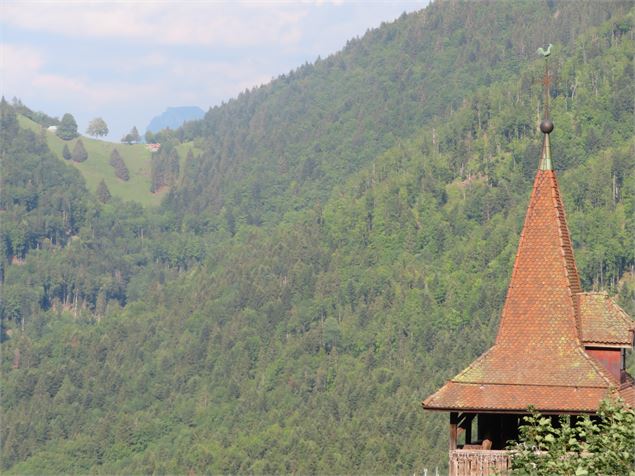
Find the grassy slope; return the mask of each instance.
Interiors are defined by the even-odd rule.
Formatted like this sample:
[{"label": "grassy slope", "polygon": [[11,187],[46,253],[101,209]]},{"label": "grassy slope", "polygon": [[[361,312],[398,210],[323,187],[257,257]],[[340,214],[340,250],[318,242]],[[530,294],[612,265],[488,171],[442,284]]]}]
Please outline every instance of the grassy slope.
[{"label": "grassy slope", "polygon": [[[135,201],[145,206],[155,206],[159,204],[167,188],[155,194],[150,192],[151,181],[151,153],[141,144],[130,145],[114,143],[82,136],[81,138],[88,153],[88,160],[82,163],[77,163],[72,161],[68,162],[80,171],[86,181],[88,188],[95,193],[100,179],[104,179],[112,195],[125,200]],[[129,170],[130,179],[126,182],[119,179],[115,176],[114,169],[109,163],[110,155],[114,148],[117,148],[124,160]],[[64,160],[62,154],[64,143],[72,151],[77,139],[66,141],[62,140],[53,133],[47,131],[47,141],[50,148],[60,160]],[[39,133],[41,129],[40,125],[24,116],[18,115],[19,121],[21,126]],[[182,144],[177,148],[184,164],[189,144]]]}]

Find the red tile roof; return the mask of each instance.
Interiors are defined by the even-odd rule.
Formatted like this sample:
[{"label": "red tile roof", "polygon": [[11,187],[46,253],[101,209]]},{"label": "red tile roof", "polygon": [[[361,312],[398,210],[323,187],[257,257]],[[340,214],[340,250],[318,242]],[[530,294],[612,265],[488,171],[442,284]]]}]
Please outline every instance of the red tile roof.
[{"label": "red tile roof", "polygon": [[620,388],[619,393],[619,397],[628,405],[632,408],[635,408],[635,382],[631,376],[627,380]]},{"label": "red tile roof", "polygon": [[604,292],[590,292],[578,294],[581,328],[581,337],[584,344],[589,346],[596,345],[601,346],[605,344],[626,347],[632,347],[635,329],[635,322]]},{"label": "red tile roof", "polygon": [[[459,409],[463,411],[469,410],[478,411],[526,412],[529,402],[537,408],[543,411],[570,413],[591,413],[597,411],[598,403],[607,393],[606,388],[588,387],[579,388],[566,386],[522,385],[504,385],[450,382],[425,401],[425,407],[438,410],[455,411]],[[444,408],[443,403],[450,404]]]},{"label": "red tile roof", "polygon": [[593,412],[597,410],[600,400],[621,385],[613,376],[585,352],[582,341],[583,337],[624,340],[625,320],[607,330],[601,329],[608,321],[613,322],[616,311],[608,304],[603,307],[599,322],[595,322],[596,307],[602,307],[600,300],[582,293],[563,207],[554,170],[541,169],[537,172],[508,290],[495,345],[433,395],[424,400],[423,408],[434,410],[526,410],[530,404],[542,411]]}]

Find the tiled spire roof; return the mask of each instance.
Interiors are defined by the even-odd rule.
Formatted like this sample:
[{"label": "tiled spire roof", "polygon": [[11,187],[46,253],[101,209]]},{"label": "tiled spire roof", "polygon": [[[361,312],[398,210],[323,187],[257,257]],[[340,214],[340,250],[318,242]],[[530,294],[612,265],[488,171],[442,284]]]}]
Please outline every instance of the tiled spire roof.
[{"label": "tiled spire roof", "polygon": [[[541,411],[562,412],[595,412],[602,398],[614,391],[632,399],[632,392],[585,351],[583,343],[595,339],[615,339],[621,343],[632,336],[632,321],[615,323],[615,331],[606,336],[597,329],[614,316],[625,317],[613,311],[596,317],[589,314],[589,297],[582,292],[558,184],[552,165],[549,134],[553,131],[553,123],[548,119],[546,107],[545,118],[539,126],[544,135],[541,159],[535,179],[496,339],[495,345],[433,395],[424,400],[423,405],[426,409],[446,410],[523,411],[531,404]],[[580,311],[581,302],[585,312]]]},{"label": "tiled spire roof", "polygon": [[[542,345],[557,341],[560,345],[564,337],[572,343],[577,345],[579,335],[573,295],[582,291],[575,263],[571,242],[556,178],[555,171],[539,169],[537,173],[517,253],[497,338],[496,344],[517,345],[531,337],[540,340]],[[532,317],[531,322],[526,321],[528,317]]]},{"label": "tiled spire roof", "polygon": [[537,172],[508,290],[495,345],[439,391],[424,401],[424,407],[432,409],[477,409],[524,410],[531,404],[544,411],[593,411],[610,386],[620,385],[599,364],[586,354],[580,339],[581,332],[574,297],[581,289],[555,172],[541,168]]}]

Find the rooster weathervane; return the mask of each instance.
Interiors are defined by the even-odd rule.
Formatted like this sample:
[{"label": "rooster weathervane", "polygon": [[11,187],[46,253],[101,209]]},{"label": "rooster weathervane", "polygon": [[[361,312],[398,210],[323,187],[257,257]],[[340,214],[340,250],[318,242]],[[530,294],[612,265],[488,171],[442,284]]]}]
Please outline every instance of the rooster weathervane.
[{"label": "rooster weathervane", "polygon": [[553,45],[551,44],[549,44],[546,50],[546,51],[541,47],[537,49],[537,54],[539,54],[546,58],[551,55],[551,49]]}]

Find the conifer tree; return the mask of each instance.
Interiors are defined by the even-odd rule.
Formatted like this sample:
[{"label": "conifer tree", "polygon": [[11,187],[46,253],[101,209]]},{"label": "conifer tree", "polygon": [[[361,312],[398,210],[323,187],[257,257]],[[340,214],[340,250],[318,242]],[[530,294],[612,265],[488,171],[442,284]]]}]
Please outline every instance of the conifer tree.
[{"label": "conifer tree", "polygon": [[123,137],[121,141],[121,142],[126,143],[129,145],[133,143],[137,143],[140,142],[141,138],[137,129],[134,125],[130,132]]},{"label": "conifer tree", "polygon": [[115,175],[122,180],[127,181],[129,180],[129,172],[126,165],[121,156],[116,148],[111,153],[110,161],[110,165],[115,169]]},{"label": "conifer tree", "polygon": [[141,138],[136,126],[133,126],[133,127],[130,133],[132,139],[134,143],[140,142]]},{"label": "conifer tree", "polygon": [[67,144],[64,144],[64,146],[62,152],[63,158],[66,160],[71,160],[72,156]]},{"label": "conifer tree", "polygon": [[103,178],[98,185],[96,193],[98,198],[101,203],[105,203],[109,202],[112,196]]},{"label": "conifer tree", "polygon": [[122,158],[120,154],[116,148],[114,148],[111,153],[110,156],[110,162],[111,166],[114,162],[116,162],[123,159]]},{"label": "conifer tree", "polygon": [[86,150],[81,139],[79,139],[76,143],[72,152],[71,156],[73,161],[80,163],[86,161],[88,157],[87,151]]},{"label": "conifer tree", "polygon": [[169,156],[168,169],[169,169],[168,174],[168,179],[171,183],[175,183],[178,178],[180,170],[180,157],[175,147],[171,152]]},{"label": "conifer tree", "polygon": [[16,114],[14,108],[10,106],[3,96],[0,101],[0,141],[5,142],[17,135],[19,128]]}]

